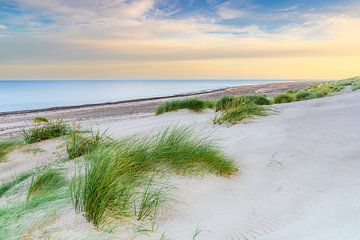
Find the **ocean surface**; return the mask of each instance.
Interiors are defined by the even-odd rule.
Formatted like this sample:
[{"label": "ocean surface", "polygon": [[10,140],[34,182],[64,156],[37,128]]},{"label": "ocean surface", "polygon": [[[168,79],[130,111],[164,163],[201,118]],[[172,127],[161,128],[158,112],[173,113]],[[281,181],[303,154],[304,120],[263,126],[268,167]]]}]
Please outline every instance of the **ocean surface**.
[{"label": "ocean surface", "polygon": [[47,81],[0,81],[0,112],[40,109],[44,108],[66,106],[100,103],[127,100],[165,96],[193,92],[199,92],[209,90],[224,88],[232,86],[256,84],[282,82],[281,80],[115,80],[108,81],[102,80],[91,81],[89,80],[59,81],[49,80]]}]

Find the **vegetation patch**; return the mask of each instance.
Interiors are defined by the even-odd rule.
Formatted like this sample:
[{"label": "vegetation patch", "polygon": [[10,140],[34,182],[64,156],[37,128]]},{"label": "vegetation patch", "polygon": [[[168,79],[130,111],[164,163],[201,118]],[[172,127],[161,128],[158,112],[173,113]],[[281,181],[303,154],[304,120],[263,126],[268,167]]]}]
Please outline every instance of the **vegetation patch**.
[{"label": "vegetation patch", "polygon": [[48,123],[49,121],[47,118],[39,116],[35,116],[37,117],[33,118],[33,122],[36,123]]},{"label": "vegetation patch", "polygon": [[288,93],[283,93],[278,95],[273,98],[273,102],[276,104],[283,103],[288,103],[294,101],[295,99],[293,95]]},{"label": "vegetation patch", "polygon": [[22,189],[15,189],[22,195],[22,191],[29,194],[25,200],[17,199],[15,202],[9,201],[6,206],[0,208],[0,239],[27,239],[24,234],[34,226],[45,226],[48,222],[50,216],[54,216],[56,210],[69,203],[70,197],[68,189],[70,189],[60,171],[53,169],[47,168],[36,172],[27,172],[20,175],[14,179],[5,183],[0,186],[0,198],[10,189],[24,181],[30,177],[33,176],[29,189],[27,189],[27,184],[22,185]]},{"label": "vegetation patch", "polygon": [[216,106],[215,110],[218,111],[226,111],[230,109],[239,107],[240,106],[253,103],[259,105],[269,105],[272,103],[271,102],[266,96],[258,95],[235,96],[226,96],[226,95],[222,97],[216,102]]},{"label": "vegetation patch", "polygon": [[13,204],[9,206],[5,207],[0,207],[0,239],[26,239],[22,237],[26,231],[32,226],[38,224],[46,224],[50,214],[54,212],[63,206],[68,203],[69,196],[64,188],[51,193],[43,195],[41,194],[35,196],[26,201],[19,203]]},{"label": "vegetation patch", "polygon": [[352,90],[355,91],[360,89],[360,81],[357,82],[353,85]]},{"label": "vegetation patch", "polygon": [[273,102],[277,104],[282,103],[286,103],[296,101],[301,101],[324,97],[333,95],[333,94],[344,90],[348,86],[352,86],[353,90],[356,89],[358,83],[360,89],[360,80],[359,76],[354,78],[346,79],[337,81],[316,83],[311,85],[305,89],[301,90],[292,90],[285,92],[287,93],[282,93],[278,95],[273,98]]},{"label": "vegetation patch", "polygon": [[350,81],[352,86],[352,90],[355,91],[360,89],[360,77],[355,77],[348,80],[349,81]]},{"label": "vegetation patch", "polygon": [[20,142],[15,140],[5,140],[0,142],[0,163],[3,160],[6,155],[7,154],[12,150],[18,145],[20,144]]},{"label": "vegetation patch", "polygon": [[233,161],[222,153],[210,140],[195,135],[188,129],[178,128],[172,129],[170,128],[153,137],[141,139],[135,137],[109,142],[105,142],[86,155],[85,167],[75,177],[72,184],[72,194],[75,207],[78,212],[83,212],[87,220],[98,226],[110,219],[135,216],[139,221],[155,217],[158,206],[165,200],[166,187],[159,185],[157,180],[160,172],[172,170],[182,173],[193,172],[208,172],[226,176],[235,173],[237,170]]},{"label": "vegetation patch", "polygon": [[29,198],[35,195],[51,193],[58,189],[62,188],[66,183],[66,181],[60,170],[52,169],[47,169],[40,171],[37,175],[33,176],[31,184],[28,191],[28,198]]},{"label": "vegetation patch", "polygon": [[85,137],[80,134],[77,130],[73,130],[70,134],[70,139],[67,144],[67,152],[70,160],[81,156],[91,151],[97,147],[103,140],[103,136],[100,135],[99,132],[93,133],[95,132],[91,132],[91,136],[89,137]]},{"label": "vegetation patch", "polygon": [[176,111],[182,109],[187,109],[194,112],[200,112],[207,108],[211,108],[215,105],[213,101],[205,101],[195,98],[188,98],[186,99],[174,100],[166,102],[158,106],[156,110],[156,115],[159,115],[168,112]]},{"label": "vegetation patch", "polygon": [[71,127],[67,124],[61,120],[59,120],[60,121],[46,123],[42,125],[38,126],[36,126],[33,128],[29,130],[24,131],[23,134],[24,139],[26,143],[31,144],[31,143],[40,142],[40,141],[54,138],[69,134],[71,130]]},{"label": "vegetation patch", "polygon": [[247,119],[257,116],[266,116],[268,111],[264,106],[258,105],[254,103],[247,103],[249,104],[244,104],[239,106],[235,108],[228,109],[227,111],[222,112],[222,114],[213,118],[213,123],[216,124],[221,124],[225,123],[230,124],[235,124],[244,120]]},{"label": "vegetation patch", "polygon": [[26,172],[19,175],[15,178],[13,180],[9,181],[6,182],[1,185],[0,186],[0,197],[1,197],[9,190],[13,187],[22,182],[28,178],[32,175],[32,172]]}]

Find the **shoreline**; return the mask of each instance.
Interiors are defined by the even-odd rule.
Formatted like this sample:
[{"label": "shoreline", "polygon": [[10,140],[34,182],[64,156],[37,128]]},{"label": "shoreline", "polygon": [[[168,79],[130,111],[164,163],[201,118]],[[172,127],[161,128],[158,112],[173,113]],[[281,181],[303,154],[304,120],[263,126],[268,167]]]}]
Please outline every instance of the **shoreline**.
[{"label": "shoreline", "polygon": [[262,86],[278,84],[280,85],[285,84],[300,84],[313,83],[313,81],[309,82],[293,81],[289,81],[287,82],[269,83],[265,83],[247,84],[229,87],[206,90],[197,91],[161,96],[140,98],[124,100],[106,102],[94,103],[83,104],[63,106],[59,106],[40,108],[20,110],[10,111],[6,111],[0,112],[0,117],[3,116],[18,114],[34,113],[54,111],[61,110],[67,110],[85,108],[90,107],[107,106],[121,104],[136,103],[152,101],[160,100],[164,100],[176,98],[189,97],[197,96],[200,97],[203,95],[228,91],[254,86]]},{"label": "shoreline", "polygon": [[106,103],[90,104],[78,106],[72,106],[58,107],[43,109],[17,111],[0,113],[0,139],[12,138],[20,136],[23,131],[33,126],[33,118],[37,116],[45,117],[52,120],[59,119],[69,122],[91,127],[102,123],[114,120],[142,118],[153,115],[157,106],[164,102],[175,99],[179,99],[189,97],[198,97],[202,99],[217,99],[224,95],[264,95],[271,97],[282,92],[292,89],[303,89],[315,82],[288,82],[284,83],[270,83],[250,85],[244,85],[220,89],[210,90],[205,92],[195,93],[180,94],[173,96],[168,96],[153,98],[129,100]]},{"label": "shoreline", "polygon": [[[212,109],[196,113],[184,109],[155,116],[153,111],[155,106],[165,100],[160,100],[67,110],[47,112],[53,116],[65,116],[66,123],[77,129],[85,131],[90,130],[108,141],[92,154],[88,149],[73,158],[71,149],[80,149],[82,145],[75,136],[67,135],[37,142],[29,141],[6,150],[0,162],[0,181],[6,186],[0,195],[0,206],[5,210],[0,222],[2,235],[15,238],[26,236],[37,238],[44,236],[84,239],[91,237],[98,239],[128,239],[133,238],[147,240],[162,239],[165,232],[167,239],[189,239],[197,233],[200,239],[283,239],[306,238],[310,240],[324,239],[353,239],[360,234],[357,224],[360,220],[360,206],[357,201],[360,196],[359,160],[360,125],[356,124],[360,119],[360,92],[340,84],[325,87],[321,90],[332,89],[327,97],[281,104],[271,107],[276,113],[252,118],[236,125],[216,124],[211,120],[218,114]],[[140,176],[136,183],[128,188],[133,206],[117,206],[129,216],[115,215],[113,222],[95,227],[97,223],[86,217],[87,209],[79,213],[71,198],[88,189],[82,183],[89,183],[96,191],[99,181],[106,184],[116,182],[134,183],[133,176]],[[218,99],[218,94],[241,93],[256,93],[270,96],[291,88],[304,88],[307,84],[294,83],[282,85],[252,86],[241,87],[200,96]],[[8,134],[26,126],[34,127],[31,113],[0,117],[0,139],[8,126]],[[157,201],[155,208],[146,220],[138,218],[137,204],[149,203],[148,199]],[[56,173],[58,187],[35,191],[39,179],[47,179],[41,182],[51,183],[48,173]],[[47,198],[32,208],[34,202],[28,196],[35,193]],[[87,159],[103,159],[111,164],[87,165]],[[190,134],[183,138],[182,131],[172,133],[172,129],[190,129]],[[118,190],[110,188],[100,192],[99,196],[106,196]],[[93,179],[77,178],[94,172]],[[103,202],[90,199],[95,207]],[[137,113],[148,112],[126,116],[126,110]],[[160,201],[152,197],[154,193],[161,197]],[[145,171],[145,175],[135,175],[138,171]],[[112,178],[112,174],[119,174],[119,178]],[[85,137],[94,137],[89,131]],[[32,214],[26,215],[30,206]],[[140,227],[149,231],[139,232]],[[86,117],[79,121],[74,119],[80,117]],[[49,195],[56,196],[47,201]],[[125,145],[123,139],[130,139]],[[120,174],[127,171],[134,174]],[[160,174],[152,173],[160,169]]]},{"label": "shoreline", "polygon": [[[60,110],[75,109],[79,108],[92,107],[110,105],[129,103],[143,102],[157,100],[168,99],[180,97],[200,96],[203,94],[213,93],[223,91],[234,87],[228,87],[226,88],[222,88],[211,90],[204,90],[197,92],[190,92],[171,95],[162,96],[145,98],[139,98],[135,99],[123,100],[108,102],[95,103],[83,104],[75,105],[63,106],[59,106],[35,109],[21,110],[10,111],[0,112],[0,116],[4,116],[14,114],[33,113],[40,112],[53,111]],[[245,86],[250,86],[248,85],[242,85]]]}]

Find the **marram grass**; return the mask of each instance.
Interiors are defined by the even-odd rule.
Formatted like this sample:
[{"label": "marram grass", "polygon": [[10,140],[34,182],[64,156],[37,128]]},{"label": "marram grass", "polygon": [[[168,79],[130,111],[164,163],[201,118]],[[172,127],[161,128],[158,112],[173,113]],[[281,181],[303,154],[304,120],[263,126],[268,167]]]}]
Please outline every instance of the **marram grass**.
[{"label": "marram grass", "polygon": [[[51,188],[51,190],[38,192],[25,201],[20,200],[20,201],[9,202],[6,206],[0,206],[0,239],[27,239],[26,233],[31,229],[31,226],[40,226],[48,224],[49,216],[54,215],[54,212],[65,206],[69,201],[68,184],[62,184],[60,188]],[[27,179],[32,173],[25,173],[17,177],[16,181],[6,184],[12,187]]]},{"label": "marram grass", "polygon": [[286,92],[277,95],[273,98],[273,102],[277,104],[282,103],[286,103],[296,101],[301,101],[330,96],[334,94],[342,91],[348,86],[352,86],[352,89],[355,90],[358,83],[360,89],[360,78],[358,77],[351,78],[337,81],[315,83],[306,88],[302,90],[290,90]]},{"label": "marram grass", "polygon": [[226,111],[229,109],[236,108],[242,105],[254,103],[258,105],[270,105],[271,101],[265,96],[259,95],[255,95],[235,96],[231,96],[225,95],[220,98],[216,103],[215,111]]},{"label": "marram grass", "polygon": [[2,197],[8,191],[13,187],[29,178],[33,173],[31,172],[25,172],[20,174],[13,179],[3,183],[0,186],[0,197]]},{"label": "marram grass", "polygon": [[19,144],[21,142],[14,140],[5,140],[0,142],[0,162],[2,161],[9,152],[15,148],[15,146]]},{"label": "marram grass", "polygon": [[360,77],[356,77],[351,79],[352,89],[353,91],[360,90]]},{"label": "marram grass", "polygon": [[258,105],[254,103],[247,103],[249,104],[244,104],[239,106],[239,107],[229,109],[221,113],[221,115],[215,116],[213,119],[213,123],[216,124],[224,124],[222,123],[231,124],[235,124],[244,120],[252,118],[256,116],[266,116],[268,111],[264,106]]},{"label": "marram grass", "polygon": [[91,136],[82,136],[77,130],[73,130],[70,134],[70,138],[67,143],[67,147],[66,147],[69,158],[69,159],[73,159],[81,156],[95,149],[103,140],[103,136],[98,132],[91,132]]},{"label": "marram grass", "polygon": [[164,199],[166,188],[159,185],[153,184],[154,178],[148,176],[157,176],[159,172],[168,171],[175,171],[179,173],[190,173],[207,172],[225,176],[235,173],[237,169],[233,161],[222,153],[208,138],[198,136],[189,129],[181,128],[169,128],[155,136],[141,139],[133,137],[116,141],[105,142],[86,155],[85,167],[77,173],[72,183],[72,196],[77,212],[83,212],[87,220],[98,226],[109,220],[135,216],[138,220],[153,219],[157,213],[157,209]]},{"label": "marram grass", "polygon": [[58,120],[60,121],[45,123],[45,124],[33,127],[32,129],[26,130],[23,133],[23,135],[25,142],[29,144],[42,141],[43,140],[45,140],[58,137],[69,134],[71,130],[70,126],[61,120]]},{"label": "marram grass", "polygon": [[168,112],[176,111],[182,109],[187,109],[194,112],[200,112],[207,108],[211,108],[214,106],[214,102],[209,100],[206,101],[195,98],[185,98],[187,99],[172,100],[164,103],[158,106],[156,110],[156,115],[159,115]]},{"label": "marram grass", "polygon": [[36,123],[47,123],[50,121],[46,118],[41,116],[37,116],[33,118],[33,122]]},{"label": "marram grass", "polygon": [[295,99],[293,95],[294,94],[288,93],[282,93],[277,95],[273,98],[273,102],[276,104],[285,103],[293,102]]},{"label": "marram grass", "polygon": [[28,198],[32,197],[36,195],[41,195],[54,192],[54,191],[63,187],[66,183],[66,181],[63,175],[60,170],[55,169],[45,168],[44,170],[40,170],[35,174],[33,176],[28,192]]}]

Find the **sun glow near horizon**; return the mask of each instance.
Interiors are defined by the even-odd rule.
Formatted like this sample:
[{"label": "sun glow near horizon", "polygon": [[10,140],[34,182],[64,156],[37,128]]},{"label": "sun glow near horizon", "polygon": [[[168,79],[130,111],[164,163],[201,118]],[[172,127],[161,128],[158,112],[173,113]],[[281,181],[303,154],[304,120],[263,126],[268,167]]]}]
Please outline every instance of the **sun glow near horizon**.
[{"label": "sun glow near horizon", "polygon": [[288,1],[284,0],[274,3],[265,0],[225,1],[216,0],[196,1],[136,0],[132,1],[116,0],[98,1],[22,0],[6,1],[0,0],[0,79],[163,79],[214,79],[339,79],[360,74],[360,2],[327,0],[320,3],[309,3],[305,1]]}]

